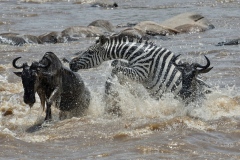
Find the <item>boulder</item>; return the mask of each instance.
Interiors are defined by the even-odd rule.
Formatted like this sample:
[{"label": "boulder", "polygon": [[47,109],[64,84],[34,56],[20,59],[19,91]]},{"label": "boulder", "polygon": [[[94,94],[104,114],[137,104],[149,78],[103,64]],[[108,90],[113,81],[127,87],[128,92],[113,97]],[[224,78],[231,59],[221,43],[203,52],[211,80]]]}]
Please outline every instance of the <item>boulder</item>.
[{"label": "boulder", "polygon": [[98,2],[93,2],[91,5],[91,7],[97,7],[110,8],[114,8],[118,7],[118,4],[116,2],[104,1],[106,2],[102,1],[96,1]]},{"label": "boulder", "polygon": [[211,24],[211,23],[208,19],[201,15],[200,14],[187,12],[187,13],[180,14],[169,19],[159,24],[162,26],[176,30],[180,33],[193,32],[202,32],[211,29],[215,28],[213,24]]},{"label": "boulder", "polygon": [[116,34],[116,35],[123,36],[131,37],[136,38],[141,38],[148,39],[148,37],[145,33],[144,31],[143,33],[143,31],[136,28],[127,28],[123,30]]},{"label": "boulder", "polygon": [[92,22],[87,26],[93,26],[102,28],[105,32],[114,32],[115,28],[109,21],[105,20],[96,20]]},{"label": "boulder", "polygon": [[[143,21],[136,24],[134,23],[130,23],[117,25],[118,28],[124,28],[123,30],[119,32],[120,34],[133,36],[131,35],[133,35],[137,37],[148,36],[163,36],[176,34],[183,33],[202,32],[208,30],[208,29],[212,29],[215,27],[210,23],[211,22],[201,15],[196,13],[182,13],[184,14],[180,14],[161,23],[157,23],[152,21]],[[129,27],[130,28],[125,28],[125,27]]]},{"label": "boulder", "polygon": [[169,28],[170,27],[165,27],[157,23],[150,21],[143,21],[139,23],[132,28],[139,30],[140,30],[144,33],[148,35],[153,35],[151,36],[160,35],[166,36],[164,35],[170,35],[174,34],[179,33],[177,30]]},{"label": "boulder", "polygon": [[63,42],[63,39],[60,32],[49,32],[51,33],[46,33],[39,36],[37,37],[44,43],[59,43]]},{"label": "boulder", "polygon": [[102,35],[103,33],[99,27],[91,26],[76,26],[74,27],[70,27],[66,29],[61,32],[62,37],[67,39],[69,41],[79,40],[79,38],[92,37],[96,37]]},{"label": "boulder", "polygon": [[96,37],[104,34],[108,34],[113,32],[114,31],[114,27],[109,21],[103,20],[97,20],[92,22],[87,26],[75,26],[69,27],[60,32],[52,32],[41,35],[38,38],[44,43],[63,43],[71,41],[77,41],[81,38],[90,37]]},{"label": "boulder", "polygon": [[31,35],[20,35],[17,33],[3,33],[1,34],[0,35],[0,43],[5,44],[13,45],[18,46],[20,46],[27,43],[32,43],[41,44],[42,42],[37,36]]},{"label": "boulder", "polygon": [[236,38],[238,39],[234,39],[223,42],[219,42],[216,46],[230,45],[236,45],[240,44],[240,38]]},{"label": "boulder", "polygon": [[41,44],[43,43],[41,39],[40,40],[37,36],[31,35],[23,35],[23,37],[26,42],[26,43],[30,43]]}]

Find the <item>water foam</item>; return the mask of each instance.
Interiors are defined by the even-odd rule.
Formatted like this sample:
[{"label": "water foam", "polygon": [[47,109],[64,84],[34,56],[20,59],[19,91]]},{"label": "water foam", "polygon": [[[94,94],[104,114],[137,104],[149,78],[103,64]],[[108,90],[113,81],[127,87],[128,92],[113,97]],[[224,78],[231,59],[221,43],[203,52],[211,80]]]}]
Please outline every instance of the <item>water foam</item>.
[{"label": "water foam", "polygon": [[236,88],[215,88],[211,94],[208,94],[206,99],[201,107],[189,107],[189,115],[196,118],[200,118],[207,121],[208,120],[214,120],[219,119],[223,117],[234,117],[240,115],[240,98],[238,94],[237,93],[236,94],[237,90]]},{"label": "water foam", "polygon": [[[156,122],[158,128],[161,127],[168,129],[173,129],[184,124],[188,127],[203,130],[216,129],[215,125],[209,125],[206,121],[215,120],[225,116],[230,117],[239,116],[240,112],[239,101],[240,103],[240,98],[236,88],[213,88],[213,92],[207,95],[206,99],[202,104],[202,106],[193,105],[185,106],[181,101],[174,99],[172,95],[166,95],[159,100],[152,99],[142,85],[135,83],[127,83],[124,85],[117,84],[115,89],[119,92],[120,99],[119,103],[124,114],[116,120],[116,117],[105,118],[105,109],[106,103],[104,95],[104,87],[90,89],[92,96],[90,106],[87,112],[87,118],[92,120],[91,123],[104,124],[108,123],[112,124],[114,120],[119,121],[123,120],[128,124],[138,126],[144,124],[148,124],[148,127],[144,127],[140,129],[129,130],[125,131],[116,131],[120,136],[124,135],[132,137],[137,137],[152,134],[154,130],[150,128],[155,125],[151,122]],[[22,98],[22,87],[19,82],[15,84],[11,84],[5,86],[7,92],[1,94],[2,101],[0,109],[4,108],[6,109],[11,108],[14,114],[6,117],[0,116],[1,121],[0,125],[2,129],[0,132],[11,135],[28,142],[41,142],[53,139],[47,134],[46,136],[25,134],[16,136],[15,134],[24,133],[26,128],[36,124],[43,120],[45,114],[40,106],[39,99],[32,109],[25,105]],[[62,137],[56,133],[57,138],[61,138]],[[13,89],[9,89],[13,85]],[[52,110],[56,114],[56,110]],[[163,121],[165,125],[161,125]],[[20,128],[23,130],[19,132]],[[65,137],[72,135],[65,135]],[[10,129],[12,128],[18,128],[16,129]]]},{"label": "water foam", "polygon": [[[218,119],[224,116],[232,117],[236,116],[240,114],[240,109],[239,105],[240,97],[238,97],[236,88],[213,88],[213,92],[206,95],[206,99],[202,100],[200,105],[197,103],[193,103],[189,105],[184,105],[181,101],[174,99],[171,94],[165,96],[159,100],[152,99],[148,94],[148,93],[142,85],[135,83],[124,85],[116,84],[115,89],[119,94],[120,99],[118,102],[120,105],[123,113],[123,117],[134,118],[134,117],[143,118],[152,118],[169,119],[180,116],[188,116],[201,119],[206,121]],[[105,109],[106,103],[104,97],[104,93],[103,89],[96,91],[92,94],[93,99],[89,108],[89,114],[99,116],[105,114]]]}]

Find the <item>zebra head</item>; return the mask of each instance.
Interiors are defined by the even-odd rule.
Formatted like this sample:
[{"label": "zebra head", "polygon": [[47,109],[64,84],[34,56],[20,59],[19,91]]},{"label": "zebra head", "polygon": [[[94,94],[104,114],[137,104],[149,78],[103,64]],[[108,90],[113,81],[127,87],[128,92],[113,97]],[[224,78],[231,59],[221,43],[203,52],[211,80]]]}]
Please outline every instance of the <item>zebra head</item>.
[{"label": "zebra head", "polygon": [[204,66],[201,65],[197,63],[194,63],[190,64],[186,62],[182,63],[181,61],[179,64],[176,64],[176,59],[181,55],[179,54],[172,59],[173,63],[182,74],[182,89],[180,92],[180,93],[183,98],[187,98],[191,96],[197,89],[196,88],[198,84],[207,86],[205,83],[198,79],[197,78],[198,75],[200,74],[209,72],[213,67],[208,67],[210,66],[210,62],[208,58],[204,55],[205,59],[207,60],[207,64]]},{"label": "zebra head", "polygon": [[94,45],[92,45],[85,51],[79,55],[79,56],[72,59],[69,64],[71,70],[73,71],[77,71],[80,69],[86,69],[96,67],[100,65],[104,60],[104,56],[106,52],[104,44],[106,43],[108,39],[104,36],[100,36],[99,38]]}]

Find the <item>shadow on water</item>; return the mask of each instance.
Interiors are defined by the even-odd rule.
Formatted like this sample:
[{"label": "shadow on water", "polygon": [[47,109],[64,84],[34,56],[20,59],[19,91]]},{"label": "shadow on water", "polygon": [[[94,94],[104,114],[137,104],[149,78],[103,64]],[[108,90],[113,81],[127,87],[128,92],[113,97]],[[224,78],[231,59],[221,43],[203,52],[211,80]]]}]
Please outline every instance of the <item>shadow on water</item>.
[{"label": "shadow on water", "polygon": [[42,124],[36,124],[26,129],[26,132],[29,133],[33,133],[38,131],[42,129],[42,127],[43,129]]},{"label": "shadow on water", "polygon": [[33,133],[39,131],[52,125],[52,122],[48,122],[44,121],[45,122],[40,122],[36,124],[35,124],[32,126],[26,129],[26,132],[29,133]]}]

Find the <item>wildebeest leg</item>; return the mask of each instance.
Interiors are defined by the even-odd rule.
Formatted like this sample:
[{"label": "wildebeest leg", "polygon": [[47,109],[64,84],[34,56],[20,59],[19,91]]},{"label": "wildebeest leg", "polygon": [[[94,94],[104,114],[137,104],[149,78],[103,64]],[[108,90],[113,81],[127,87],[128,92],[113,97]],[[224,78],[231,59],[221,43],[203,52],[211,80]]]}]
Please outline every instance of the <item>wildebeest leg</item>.
[{"label": "wildebeest leg", "polygon": [[51,110],[51,105],[52,105],[54,101],[59,100],[60,96],[60,91],[59,87],[56,87],[52,93],[51,94],[49,98],[48,100],[47,98],[47,104],[46,102],[47,106],[46,112],[46,116],[45,120],[47,121],[52,119]]},{"label": "wildebeest leg", "polygon": [[[43,111],[45,108],[45,106],[46,98],[44,90],[40,89],[38,89],[37,92],[39,96],[41,103],[42,108],[43,106]],[[50,121],[52,119],[51,112],[51,103],[49,103],[47,102],[46,114],[45,121]]]},{"label": "wildebeest leg", "polygon": [[44,111],[45,108],[45,106],[46,98],[45,93],[43,89],[39,88],[37,91],[38,94],[41,102],[41,105]]},{"label": "wildebeest leg", "polygon": [[46,115],[45,120],[46,121],[50,121],[52,119],[51,108],[51,104],[47,103]]}]

